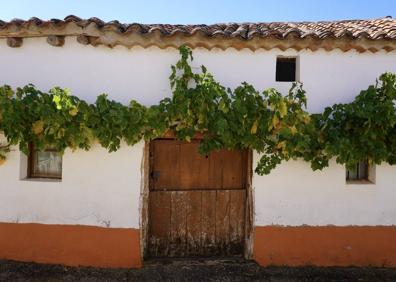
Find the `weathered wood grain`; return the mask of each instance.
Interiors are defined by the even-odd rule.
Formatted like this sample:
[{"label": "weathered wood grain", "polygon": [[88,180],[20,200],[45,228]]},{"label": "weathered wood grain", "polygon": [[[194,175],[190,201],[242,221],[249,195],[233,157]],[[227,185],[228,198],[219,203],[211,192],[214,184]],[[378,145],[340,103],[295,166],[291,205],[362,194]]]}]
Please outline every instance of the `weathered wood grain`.
[{"label": "weathered wood grain", "polygon": [[202,211],[202,191],[191,191],[185,192],[186,194],[187,223],[186,237],[187,245],[186,255],[191,257],[192,256],[199,256],[201,251],[202,243],[202,236],[201,232],[202,228],[202,219],[201,215]]},{"label": "weathered wood grain", "polygon": [[240,243],[244,241],[245,221],[245,208],[246,190],[229,190],[230,198],[230,204],[229,217],[230,227],[229,231],[230,241],[230,254],[237,253],[243,253],[243,244]]},{"label": "weathered wood grain", "polygon": [[149,196],[149,243],[148,247],[150,256],[157,257],[167,256],[169,251],[169,241],[171,229],[171,224],[170,220],[171,216],[171,193],[152,192]]},{"label": "weathered wood grain", "polygon": [[201,232],[202,242],[202,246],[200,254],[203,256],[211,256],[216,254],[216,195],[216,191],[202,191],[202,208],[201,217],[202,227]]},{"label": "weathered wood grain", "polygon": [[209,156],[205,156],[199,153],[199,142],[194,142],[190,143],[185,143],[180,145],[180,188],[189,190],[194,189],[205,189],[209,187]]},{"label": "weathered wood grain", "polygon": [[157,140],[151,143],[150,164],[151,174],[155,174],[150,177],[151,185],[149,213],[149,256],[154,257],[205,257],[242,255],[244,251],[246,208],[246,174],[246,151],[224,150],[213,152],[208,156],[202,156],[199,152],[199,143],[196,139],[190,143],[172,140]]},{"label": "weathered wood grain", "polygon": [[150,174],[152,185],[151,184],[152,190],[174,190],[180,188],[180,144],[177,142],[173,142],[170,140],[159,140],[154,142],[152,147],[153,161],[152,170]]},{"label": "weathered wood grain", "polygon": [[169,256],[174,257],[183,257],[186,255],[187,237],[186,239],[187,231],[187,197],[186,192],[180,191],[172,191],[171,194],[171,226],[170,237]]},{"label": "weathered wood grain", "polygon": [[216,240],[217,254],[220,255],[225,254],[229,254],[230,250],[229,251],[230,244],[229,246],[230,240],[230,217],[229,219],[230,211],[230,195],[229,191],[223,190],[217,190],[216,193]]}]

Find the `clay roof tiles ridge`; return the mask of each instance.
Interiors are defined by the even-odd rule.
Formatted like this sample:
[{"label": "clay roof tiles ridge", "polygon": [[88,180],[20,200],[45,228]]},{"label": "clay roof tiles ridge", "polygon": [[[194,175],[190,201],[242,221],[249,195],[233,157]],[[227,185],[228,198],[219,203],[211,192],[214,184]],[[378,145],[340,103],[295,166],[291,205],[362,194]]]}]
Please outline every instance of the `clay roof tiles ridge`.
[{"label": "clay roof tiles ridge", "polygon": [[[87,19],[82,19],[71,14],[62,20],[52,19],[45,21],[33,16],[28,20],[14,19],[8,22],[0,21],[0,37],[26,37],[49,36],[88,36],[98,38],[97,44],[106,44],[111,47],[118,44],[125,45],[129,47],[136,45],[147,46],[157,45],[163,48],[183,43],[183,38],[192,38],[185,44],[193,46],[209,46],[208,49],[219,46],[226,48],[236,46],[240,48],[248,48],[252,49],[263,48],[269,49],[278,47],[299,49],[306,48],[314,49],[321,46],[317,41],[313,42],[312,40],[350,40],[334,47],[347,50],[350,44],[352,49],[371,50],[384,49],[390,51],[396,49],[396,19],[389,16],[383,18],[362,20],[321,21],[317,22],[284,22],[254,23],[230,23],[185,25],[175,24],[143,24],[137,23],[123,24],[116,20],[106,22],[94,17]],[[387,41],[376,45],[368,41]],[[295,41],[286,44],[278,41],[286,41],[290,39]],[[331,49],[330,42],[325,42],[326,48]],[[213,45],[205,41],[218,40]],[[267,44],[261,43],[266,40],[271,42]],[[303,44],[299,40],[308,42]],[[134,38],[127,39],[128,35]],[[372,44],[369,46],[362,46],[366,44]],[[110,36],[104,36],[107,32]],[[144,39],[138,39],[140,35]],[[164,42],[160,42],[162,37]],[[253,42],[249,46],[249,41]]]}]

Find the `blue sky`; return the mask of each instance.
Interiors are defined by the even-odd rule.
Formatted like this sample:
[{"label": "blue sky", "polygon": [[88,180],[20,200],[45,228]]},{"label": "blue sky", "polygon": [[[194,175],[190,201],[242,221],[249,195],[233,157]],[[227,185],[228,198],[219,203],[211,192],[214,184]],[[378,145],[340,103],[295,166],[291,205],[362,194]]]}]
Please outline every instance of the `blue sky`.
[{"label": "blue sky", "polygon": [[390,15],[396,18],[396,0],[260,0],[241,0],[237,1],[215,0],[142,0],[136,1],[104,0],[0,0],[1,7],[0,14],[0,19],[9,21],[14,18],[28,19],[34,15],[43,19],[58,18],[63,18],[68,15],[73,14],[83,18],[95,16],[107,21],[116,19],[122,22],[161,23],[197,23],[236,22],[298,21],[307,21],[368,18],[376,18]]}]

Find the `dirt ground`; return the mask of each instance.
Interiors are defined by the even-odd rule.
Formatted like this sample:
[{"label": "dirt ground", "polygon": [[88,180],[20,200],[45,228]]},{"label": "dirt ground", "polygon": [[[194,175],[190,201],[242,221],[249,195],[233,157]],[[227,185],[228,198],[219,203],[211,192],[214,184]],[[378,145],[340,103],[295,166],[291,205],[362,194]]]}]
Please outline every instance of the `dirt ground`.
[{"label": "dirt ground", "polygon": [[278,282],[289,281],[396,281],[396,269],[382,268],[328,268],[306,267],[297,268],[279,267],[270,267],[264,268],[251,261],[231,260],[187,261],[189,260],[147,262],[142,269],[104,269],[81,267],[67,267],[59,265],[49,265],[8,261],[0,260],[0,281],[151,281],[149,282],[159,281],[274,281]]}]

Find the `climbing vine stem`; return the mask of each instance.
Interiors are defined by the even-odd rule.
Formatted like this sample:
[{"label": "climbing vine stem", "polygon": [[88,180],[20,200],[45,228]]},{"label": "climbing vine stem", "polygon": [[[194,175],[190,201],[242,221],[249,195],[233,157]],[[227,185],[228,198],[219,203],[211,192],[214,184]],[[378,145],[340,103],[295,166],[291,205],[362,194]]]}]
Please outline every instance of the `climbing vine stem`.
[{"label": "climbing vine stem", "polygon": [[122,140],[131,146],[143,139],[150,140],[158,138],[171,129],[179,140],[190,141],[198,131],[204,136],[200,146],[201,153],[222,149],[249,149],[259,152],[261,157],[258,161],[255,171],[260,175],[267,174],[284,160],[301,159],[311,163],[312,170],[321,169],[327,166],[330,159],[335,158],[338,163],[351,167],[360,161],[368,159],[370,163],[396,163],[396,117],[395,110],[396,88],[396,74],[385,73],[380,76],[376,84],[361,92],[351,103],[337,104],[327,108],[321,114],[309,114],[306,109],[307,98],[300,82],[293,83],[289,93],[285,96],[272,88],[260,92],[246,82],[234,89],[223,87],[203,65],[198,73],[194,71],[189,63],[193,60],[192,51],[183,45],[179,50],[181,56],[178,62],[171,67],[170,84],[173,95],[160,101],[157,105],[147,107],[133,100],[126,106],[110,99],[104,94],[98,96],[95,103],[90,104],[70,94],[69,90],[56,87],[47,92],[41,92],[31,84],[15,90],[6,85],[0,88],[0,130],[9,142],[0,146],[0,158],[4,159],[10,145],[18,145],[23,152],[28,153],[30,142],[39,150],[50,147],[62,152],[67,148],[88,150],[93,142],[98,142],[110,152],[119,150]]}]

